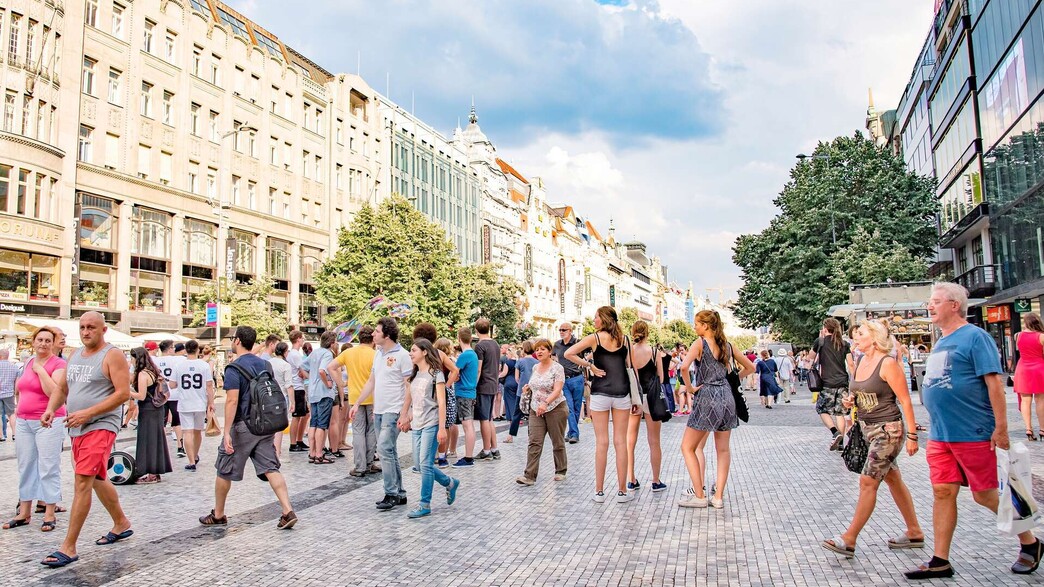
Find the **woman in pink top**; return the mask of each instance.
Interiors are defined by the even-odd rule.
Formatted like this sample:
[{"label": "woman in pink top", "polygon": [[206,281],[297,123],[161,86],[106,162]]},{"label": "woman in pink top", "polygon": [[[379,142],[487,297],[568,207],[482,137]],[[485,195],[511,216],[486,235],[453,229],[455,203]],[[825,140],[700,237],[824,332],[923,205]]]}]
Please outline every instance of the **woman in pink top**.
[{"label": "woman in pink top", "polygon": [[3,525],[4,530],[26,525],[30,522],[32,500],[40,500],[46,505],[41,530],[46,532],[54,529],[56,524],[55,507],[61,498],[60,462],[65,433],[64,418],[67,412],[63,406],[56,414],[55,423],[46,428],[41,426],[40,419],[47,407],[51,394],[57,391],[59,382],[65,378],[66,361],[53,353],[54,344],[58,336],[50,327],[41,327],[32,334],[32,343],[35,354],[25,365],[22,376],[16,382],[17,409],[16,436],[16,450],[19,473],[19,511],[16,517]]},{"label": "woman in pink top", "polygon": [[1035,404],[1038,421],[1044,436],[1044,326],[1039,315],[1035,313],[1028,313],[1023,316],[1024,331],[1016,334],[1016,344],[1020,357],[1016,367],[1014,378],[1014,389],[1018,393],[1020,408],[1026,427],[1026,435],[1029,440],[1037,440],[1038,436],[1034,432],[1032,425],[1032,409]]}]

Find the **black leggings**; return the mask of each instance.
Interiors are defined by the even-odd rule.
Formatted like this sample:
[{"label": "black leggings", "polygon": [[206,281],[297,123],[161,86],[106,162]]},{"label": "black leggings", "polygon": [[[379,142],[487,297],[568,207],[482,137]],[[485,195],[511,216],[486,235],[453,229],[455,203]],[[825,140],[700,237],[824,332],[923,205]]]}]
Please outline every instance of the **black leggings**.
[{"label": "black leggings", "polygon": [[170,414],[170,422],[172,427],[178,427],[181,425],[178,410],[178,402],[175,400],[169,400],[164,404],[167,414]]}]

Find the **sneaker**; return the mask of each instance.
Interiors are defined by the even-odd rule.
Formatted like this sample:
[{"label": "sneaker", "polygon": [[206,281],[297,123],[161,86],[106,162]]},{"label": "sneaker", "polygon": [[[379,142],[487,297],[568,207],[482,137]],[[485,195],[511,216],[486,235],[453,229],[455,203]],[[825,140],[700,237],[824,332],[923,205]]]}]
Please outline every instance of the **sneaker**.
[{"label": "sneaker", "polygon": [[289,452],[300,452],[304,449],[302,449],[295,443],[296,444],[291,444],[289,448]]},{"label": "sneaker", "polygon": [[357,477],[363,477],[366,475],[366,471],[361,471],[353,469],[349,473],[350,476]]},{"label": "sneaker", "polygon": [[191,464],[193,465],[187,465],[183,468],[188,471],[193,471],[193,472],[197,470],[197,468],[195,464]]},{"label": "sneaker", "polygon": [[499,460],[501,459],[501,455],[499,449],[493,449],[491,452],[491,458],[494,460]]},{"label": "sneaker", "polygon": [[449,467],[449,463],[447,458],[438,458],[436,461],[436,465],[439,469],[443,469]]},{"label": "sneaker", "polygon": [[184,448],[179,446],[177,449],[177,457],[180,458],[186,458],[187,456],[186,452]]},{"label": "sneaker", "polygon": [[297,444],[300,450],[308,450],[311,448],[305,442],[301,441],[300,440]]},{"label": "sneaker", "polygon": [[520,485],[527,486],[531,486],[535,484],[535,480],[530,479],[524,476],[516,477],[516,483]]},{"label": "sneaker", "polygon": [[470,467],[474,466],[474,460],[466,458],[467,457],[462,457],[451,466],[454,468],[461,468]]},{"label": "sneaker", "polygon": [[632,501],[635,499],[634,493],[627,492],[623,491],[624,492],[618,492],[616,498],[616,503],[624,503]]},{"label": "sneaker", "polygon": [[384,499],[376,504],[376,509],[380,511],[385,511],[390,510],[399,504],[399,499],[397,496],[389,495],[385,495]]},{"label": "sneaker", "polygon": [[840,433],[835,433],[833,440],[830,446],[830,451],[838,451],[842,450],[844,438]]},{"label": "sneaker", "polygon": [[627,485],[627,490],[630,491],[636,491],[640,489],[641,487],[640,483],[637,479],[633,482],[628,482]]},{"label": "sneaker", "polygon": [[567,436],[565,440],[566,442],[571,444],[575,444],[579,442],[579,438],[575,436]]},{"label": "sneaker", "polygon": [[298,519],[294,511],[292,509],[290,512],[281,516],[277,524],[277,528],[283,530],[290,529],[297,523]]},{"label": "sneaker", "polygon": [[1040,565],[1042,558],[1044,558],[1044,543],[1038,538],[1034,544],[1022,546],[1016,561],[1010,568],[1012,572],[1016,574],[1027,575],[1035,572]]},{"label": "sneaker", "polygon": [[717,509],[723,509],[724,505],[722,499],[710,498],[709,503],[710,507]]},{"label": "sneaker", "polygon": [[677,506],[684,508],[704,508],[708,507],[709,501],[707,498],[700,498],[693,495],[678,501]]},{"label": "sneaker", "polygon": [[660,482],[652,482],[651,488],[653,492],[661,492],[667,489],[667,484]]},{"label": "sneaker", "polygon": [[457,457],[457,453],[456,452],[451,450],[446,454],[447,459],[452,459]]},{"label": "sneaker", "polygon": [[407,516],[410,519],[415,519],[427,516],[431,514],[431,508],[423,504],[422,505],[408,513]]},{"label": "sneaker", "polygon": [[492,453],[484,450],[479,452],[473,460],[480,461],[489,461],[493,460]]},{"label": "sneaker", "polygon": [[395,497],[395,498],[397,505],[406,505],[408,501],[407,496],[405,494]]},{"label": "sneaker", "polygon": [[412,468],[411,466],[411,471],[415,474],[420,474],[420,470],[417,466],[413,466]]},{"label": "sneaker", "polygon": [[455,478],[451,478],[450,485],[446,487],[447,493],[447,505],[451,505],[455,502],[457,490],[461,484],[460,480]]},{"label": "sneaker", "polygon": [[594,502],[599,503],[603,503],[607,500],[604,491],[599,491],[594,494],[592,498]]},{"label": "sneaker", "polygon": [[368,467],[368,472],[372,474],[378,474],[382,473],[382,467],[379,465],[375,464],[371,464],[369,468]]},{"label": "sneaker", "polygon": [[556,481],[563,481],[567,478],[565,473],[558,473],[560,474],[555,474],[553,478],[555,482]]}]

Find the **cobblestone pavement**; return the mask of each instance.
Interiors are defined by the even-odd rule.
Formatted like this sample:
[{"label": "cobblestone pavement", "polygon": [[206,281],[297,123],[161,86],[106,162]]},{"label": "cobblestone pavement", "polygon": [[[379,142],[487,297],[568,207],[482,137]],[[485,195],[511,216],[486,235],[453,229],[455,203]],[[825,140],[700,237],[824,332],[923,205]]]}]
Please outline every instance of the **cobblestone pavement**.
[{"label": "cobblestone pavement", "polygon": [[[612,480],[605,484],[611,499],[604,504],[593,503],[593,435],[589,424],[581,428],[581,443],[569,446],[569,474],[566,482],[552,482],[549,444],[537,485],[526,488],[513,483],[525,465],[525,428],[517,443],[501,446],[503,460],[447,472],[463,480],[456,505],[446,506],[443,490],[436,485],[432,517],[408,521],[405,507],[381,514],[373,506],[382,495],[379,475],[358,479],[347,476],[350,461],[328,466],[308,466],[304,454],[283,452],[285,469],[299,523],[291,532],[274,529],[279,512],[268,485],[250,476],[233,486],[228,505],[228,528],[201,528],[196,519],[211,509],[216,439],[206,439],[199,473],[183,472],[184,459],[174,459],[175,472],[156,485],[119,487],[118,492],[137,533],[130,539],[110,547],[95,546],[92,540],[110,530],[104,510],[96,502],[80,539],[80,561],[60,570],[45,569],[37,562],[61,543],[67,514],[60,514],[56,533],[39,532],[40,514],[30,526],[0,533],[0,585],[319,585],[777,585],[873,585],[905,583],[902,572],[930,558],[930,551],[889,551],[886,540],[903,532],[902,521],[886,489],[881,490],[877,510],[860,539],[857,558],[846,561],[820,548],[819,541],[842,531],[849,522],[857,494],[857,480],[834,453],[827,453],[828,433],[819,423],[806,392],[774,410],[763,410],[750,395],[752,420],[733,434],[733,468],[723,510],[681,510],[674,505],[689,483],[678,448],[685,423],[678,418],[663,427],[665,493],[651,493],[647,450],[640,440],[638,476],[644,485],[635,501],[619,505],[611,500]],[[1007,571],[1016,551],[1015,540],[998,535],[992,515],[974,504],[965,491],[959,501],[960,520],[952,556],[958,575],[951,585],[1040,585],[1044,574],[1021,578]],[[922,452],[900,462],[931,544],[931,490]],[[0,446],[0,503],[14,504],[17,498],[17,471],[11,442]],[[418,497],[420,476],[404,471],[411,507]],[[65,506],[71,499],[71,463],[64,459]],[[1044,442],[1032,448],[1038,471],[1044,456]],[[1013,413],[1012,438],[1023,435]],[[409,441],[402,435],[399,450],[409,452]],[[919,421],[928,421],[924,409],[917,407]],[[709,470],[713,472],[713,451],[708,449]],[[134,447],[126,434],[122,447]],[[609,477],[615,478],[610,454]]]}]

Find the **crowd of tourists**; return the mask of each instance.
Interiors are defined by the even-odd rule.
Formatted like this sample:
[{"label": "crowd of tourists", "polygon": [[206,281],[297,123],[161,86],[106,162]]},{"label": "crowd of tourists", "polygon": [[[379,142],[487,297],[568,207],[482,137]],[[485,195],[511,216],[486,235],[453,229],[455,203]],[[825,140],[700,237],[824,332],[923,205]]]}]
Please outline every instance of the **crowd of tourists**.
[{"label": "crowd of tourists", "polygon": [[[159,483],[180,458],[187,473],[198,472],[203,434],[218,436],[213,507],[198,520],[204,526],[227,525],[226,501],[233,482],[242,480],[249,460],[257,477],[270,485],[281,508],[277,529],[290,529],[298,522],[281,468],[284,435],[290,450],[317,467],[350,461],[350,476],[381,475],[382,487],[375,509],[385,512],[408,504],[397,440],[400,433],[411,434],[414,472],[420,474],[420,494],[408,518],[431,516],[435,483],[445,489],[446,506],[454,505],[468,468],[501,460],[499,443],[514,443],[524,422],[528,428],[527,464],[514,481],[523,488],[537,485],[546,440],[550,442],[555,484],[569,476],[569,446],[578,442],[588,420],[594,437],[592,501],[630,503],[643,485],[636,472],[635,454],[644,421],[653,493],[663,492],[661,426],[673,416],[686,418],[680,448],[689,478],[677,507],[723,509],[731,464],[731,433],[747,415],[742,389],[756,390],[765,409],[791,401],[799,382],[818,380],[815,409],[830,434],[829,451],[843,451],[857,433],[869,447],[860,475],[858,500],[849,527],[821,544],[844,557],[855,557],[859,535],[873,514],[880,482],[886,483],[906,525],[906,532],[887,541],[892,549],[922,548],[927,542],[897,459],[902,451],[913,456],[921,447],[900,346],[884,321],[867,320],[843,335],[839,321],[827,318],[812,349],[794,354],[785,350],[754,352],[731,345],[718,312],[703,311],[694,316],[695,342],[666,349],[651,343],[648,323],[638,321],[625,333],[614,307],[598,308],[592,332],[576,337],[572,322],[561,323],[557,341],[540,338],[515,345],[499,345],[485,317],[445,338],[429,323],[415,325],[408,349],[401,344],[399,322],[389,316],[361,329],[352,343],[338,345],[335,332],[324,332],[314,347],[298,331],[259,340],[254,328],[239,325],[230,337],[229,363],[221,370],[199,341],[149,343],[125,355],[105,342],[106,325],[97,311],[80,317],[81,348],[65,354],[63,332],[46,326],[31,334],[33,353],[19,368],[0,349],[0,407],[15,423],[1,427],[15,439],[19,473],[19,510],[3,529],[28,526],[34,513],[43,514],[41,531],[53,531],[63,510],[60,457],[66,434],[72,439],[74,489],[64,541],[41,564],[59,568],[78,560],[77,540],[95,494],[112,519],[112,529],[94,542],[109,546],[135,533],[107,476],[108,459],[121,428],[136,428],[135,474],[139,484]],[[1000,357],[990,336],[967,321],[967,292],[955,284],[938,284],[928,305],[930,319],[943,333],[928,358],[923,390],[931,425],[926,451],[933,491],[934,557],[905,575],[917,579],[953,576],[948,554],[957,520],[956,499],[961,486],[969,486],[976,503],[997,511],[996,447],[1009,447]],[[1026,405],[1044,406],[1041,319],[1031,314],[1017,343],[1023,358],[1014,381]],[[1039,566],[1044,546],[1031,532],[1024,532],[1013,573],[1033,573]],[[715,461],[711,490],[706,491],[706,445],[713,437]],[[606,487],[610,444],[615,461],[616,485]],[[505,436],[498,439],[496,422],[508,422]]]}]

